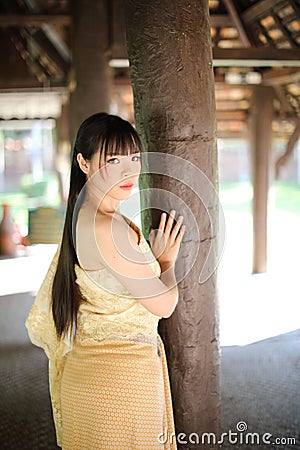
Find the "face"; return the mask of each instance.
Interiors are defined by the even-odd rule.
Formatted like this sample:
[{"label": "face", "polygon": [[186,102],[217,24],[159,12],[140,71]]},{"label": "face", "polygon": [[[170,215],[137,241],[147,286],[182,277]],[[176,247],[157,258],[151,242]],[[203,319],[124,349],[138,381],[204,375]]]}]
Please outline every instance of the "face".
[{"label": "face", "polygon": [[136,153],[125,155],[107,155],[106,160],[102,158],[99,165],[99,158],[100,154],[98,151],[86,164],[86,175],[92,186],[101,191],[104,195],[108,195],[117,200],[123,200],[129,197],[133,189],[138,182],[138,178],[141,170],[140,153]]}]

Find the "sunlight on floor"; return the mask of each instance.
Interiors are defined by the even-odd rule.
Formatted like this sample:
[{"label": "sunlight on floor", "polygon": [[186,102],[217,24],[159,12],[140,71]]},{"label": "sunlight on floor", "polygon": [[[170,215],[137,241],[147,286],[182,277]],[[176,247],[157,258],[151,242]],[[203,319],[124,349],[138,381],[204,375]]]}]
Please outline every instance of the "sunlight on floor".
[{"label": "sunlight on floor", "polygon": [[0,270],[1,276],[0,291],[0,295],[6,295],[25,292],[36,292],[41,284],[57,248],[57,245],[47,244],[39,244],[31,246],[27,250],[27,254],[28,255],[10,259],[4,259],[0,260]]},{"label": "sunlight on floor", "polygon": [[221,345],[243,345],[300,328],[299,288],[298,283],[299,272],[300,228],[300,217],[292,214],[275,211],[269,213],[269,235],[268,272],[264,274],[251,275],[252,253],[252,219],[250,214],[243,214],[227,211],[225,215],[226,219],[226,238],[224,254],[219,267],[220,335]]}]

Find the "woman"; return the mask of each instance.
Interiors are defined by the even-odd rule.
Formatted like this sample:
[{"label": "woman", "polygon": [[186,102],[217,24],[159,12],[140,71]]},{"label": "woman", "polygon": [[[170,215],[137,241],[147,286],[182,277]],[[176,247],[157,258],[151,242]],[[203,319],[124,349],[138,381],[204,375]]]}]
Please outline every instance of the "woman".
[{"label": "woman", "polygon": [[[157,333],[158,320],[162,317],[169,317],[176,307],[178,296],[174,267],[184,231],[182,215],[175,222],[175,212],[161,214],[159,229],[150,233],[150,248],[138,227],[119,212],[120,202],[128,198],[138,179],[141,167],[140,156],[142,148],[138,134],[128,122],[116,116],[98,112],[85,120],[79,128],[73,152],[68,203],[62,241],[39,291],[26,322],[30,337],[33,343],[44,348],[49,360],[50,391],[58,444],[64,450],[125,449],[162,449],[159,436],[174,433],[171,399],[165,355],[163,345]],[[176,449],[175,439],[163,445],[165,449]]]}]

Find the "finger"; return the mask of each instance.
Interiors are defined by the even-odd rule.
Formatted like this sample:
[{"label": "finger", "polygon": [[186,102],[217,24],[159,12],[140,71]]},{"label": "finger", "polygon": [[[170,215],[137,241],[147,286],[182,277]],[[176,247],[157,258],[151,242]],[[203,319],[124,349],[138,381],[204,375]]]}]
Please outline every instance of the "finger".
[{"label": "finger", "polygon": [[176,243],[178,242],[180,243],[183,237],[184,233],[186,229],[186,225],[184,225],[186,224],[182,225],[176,237],[175,241]]},{"label": "finger", "polygon": [[150,229],[149,240],[151,247],[153,246],[155,234],[155,232],[152,228]]},{"label": "finger", "polygon": [[183,220],[183,216],[181,214],[178,218],[178,219],[174,226],[170,236],[171,238],[171,239],[175,240],[178,233],[182,224]]},{"label": "finger", "polygon": [[160,222],[159,224],[159,228],[157,228],[163,232],[165,227],[166,218],[166,214],[165,212],[161,214]]},{"label": "finger", "polygon": [[165,235],[168,236],[170,235],[170,233],[174,220],[176,212],[175,210],[171,210],[169,215],[168,220],[166,224],[165,231]]}]

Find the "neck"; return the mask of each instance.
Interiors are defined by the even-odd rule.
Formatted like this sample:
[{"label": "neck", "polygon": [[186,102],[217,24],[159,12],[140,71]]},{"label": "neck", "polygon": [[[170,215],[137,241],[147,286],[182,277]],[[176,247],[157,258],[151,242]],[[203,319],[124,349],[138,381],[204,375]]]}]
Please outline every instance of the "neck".
[{"label": "neck", "polygon": [[102,215],[111,215],[120,214],[120,200],[115,199],[107,195],[106,195],[99,191],[95,192],[89,190],[86,196],[85,203],[90,207],[94,209],[94,211]]},{"label": "neck", "polygon": [[113,199],[108,196],[107,196],[102,199],[102,200],[98,208],[98,213],[104,215],[111,215],[120,214],[120,201],[115,199]]}]

